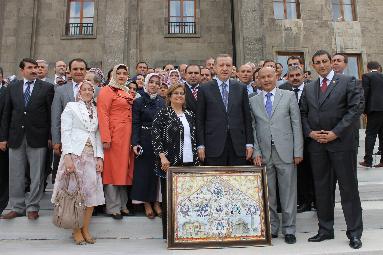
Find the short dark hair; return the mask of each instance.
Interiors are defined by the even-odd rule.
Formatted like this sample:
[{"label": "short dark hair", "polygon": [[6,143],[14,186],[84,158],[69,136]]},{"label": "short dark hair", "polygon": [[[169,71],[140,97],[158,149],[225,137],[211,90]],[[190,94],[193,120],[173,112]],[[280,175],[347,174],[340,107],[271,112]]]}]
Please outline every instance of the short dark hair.
[{"label": "short dark hair", "polygon": [[215,65],[217,62],[218,58],[227,58],[228,57],[232,59],[232,56],[228,54],[218,54],[215,59]]},{"label": "short dark hair", "polygon": [[331,61],[332,58],[331,57],[330,53],[325,50],[321,49],[321,50],[316,51],[312,57],[312,61],[314,64],[314,58],[322,55],[327,55],[330,61]]},{"label": "short dark hair", "polygon": [[190,64],[189,66],[188,64],[185,70],[185,73],[187,73],[187,72],[189,68],[190,67],[194,67],[192,66],[197,67],[198,67],[200,73],[201,69],[199,66],[199,65],[194,64]]},{"label": "short dark hair", "polygon": [[306,74],[311,75],[311,71],[307,70],[303,73],[308,73]]},{"label": "short dark hair", "polygon": [[34,59],[30,58],[23,58],[19,64],[19,68],[22,69],[26,68],[25,67],[25,64],[28,63],[32,64],[36,66],[38,66],[38,64]]},{"label": "short dark hair", "polygon": [[299,56],[293,56],[295,55],[288,57],[287,61],[287,65],[289,61],[292,60],[298,60],[301,65],[304,65],[304,63],[303,59]]},{"label": "short dark hair", "polygon": [[72,63],[75,62],[83,62],[85,65],[85,69],[88,70],[88,65],[86,61],[84,59],[80,58],[77,58],[73,59],[69,62],[68,67],[69,65],[69,69],[70,71],[72,67]]},{"label": "short dark hair", "polygon": [[145,61],[141,61],[137,63],[136,66],[136,70],[138,66],[140,64],[145,64],[147,68],[149,68],[147,63]]},{"label": "short dark hair", "polygon": [[271,59],[268,59],[264,60],[263,68],[267,62],[268,63],[271,62],[275,64],[277,63],[273,60]]},{"label": "short dark hair", "polygon": [[343,56],[344,60],[344,64],[345,62],[347,65],[348,61],[348,56],[346,54],[342,53],[335,53],[333,56],[333,57],[337,55],[342,56]]},{"label": "short dark hair", "polygon": [[379,62],[375,61],[371,61],[367,63],[367,68],[370,70],[377,69],[381,68],[381,64],[380,66]]}]

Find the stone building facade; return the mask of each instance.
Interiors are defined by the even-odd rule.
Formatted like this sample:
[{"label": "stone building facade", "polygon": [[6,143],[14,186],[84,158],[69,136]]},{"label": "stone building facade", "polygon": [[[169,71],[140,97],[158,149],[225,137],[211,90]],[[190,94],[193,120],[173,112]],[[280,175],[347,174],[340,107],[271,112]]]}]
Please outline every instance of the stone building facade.
[{"label": "stone building facade", "polygon": [[[161,66],[169,62],[174,64],[189,63],[202,64],[207,57],[222,53],[229,53],[233,55],[237,65],[250,61],[255,62],[267,58],[280,59],[291,54],[301,54],[306,60],[306,68],[310,69],[310,57],[318,49],[322,48],[332,52],[345,52],[357,58],[360,72],[365,71],[366,62],[373,60],[383,63],[382,28],[383,0],[351,0],[355,17],[352,21],[333,20],[333,11],[332,0],[296,0],[299,14],[298,18],[275,19],[275,4],[285,0],[108,0],[94,0],[93,25],[91,35],[67,35],[66,25],[70,14],[68,10],[71,0],[0,0],[0,65],[5,69],[5,76],[17,72],[18,62],[24,57],[44,59],[51,63],[61,59],[67,62],[74,57],[81,57],[87,60],[91,66],[99,66],[105,71],[119,63],[127,63],[133,73],[136,62],[144,60],[152,67]],[[194,33],[178,34],[169,32],[170,1],[195,3],[194,17],[195,27]],[[79,2],[88,0],[74,0]]]}]

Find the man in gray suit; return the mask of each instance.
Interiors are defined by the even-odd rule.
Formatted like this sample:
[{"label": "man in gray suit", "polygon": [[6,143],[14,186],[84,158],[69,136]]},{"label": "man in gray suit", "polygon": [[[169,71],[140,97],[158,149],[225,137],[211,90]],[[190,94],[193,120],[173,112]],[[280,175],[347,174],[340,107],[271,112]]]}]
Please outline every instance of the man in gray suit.
[{"label": "man in gray suit", "polygon": [[279,192],[282,211],[282,233],[284,234],[286,243],[291,244],[296,242],[295,232],[296,230],[297,178],[296,166],[303,160],[303,141],[301,120],[298,103],[293,92],[276,88],[277,80],[275,70],[271,67],[263,67],[259,72],[259,79],[263,92],[249,99],[252,116],[253,131],[254,139],[254,152],[253,157],[255,165],[261,166],[263,162],[266,166],[267,178],[268,182],[269,202],[271,221],[271,229],[272,237],[277,238],[280,223],[277,211],[276,176],[278,179]]},{"label": "man in gray suit", "polygon": [[36,61],[38,64],[37,78],[44,81],[49,83],[53,85],[54,85],[54,81],[51,78],[47,77],[49,69],[49,65],[47,61],[43,60],[36,60]]},{"label": "man in gray suit", "polygon": [[308,147],[313,173],[319,227],[318,234],[308,239],[309,242],[319,242],[334,238],[334,182],[338,181],[341,198],[341,202],[347,227],[347,236],[350,240],[350,247],[358,250],[362,245],[361,238],[363,230],[362,211],[358,188],[357,172],[354,157],[355,138],[354,134],[355,128],[354,122],[360,117],[360,90],[357,86],[356,78],[337,74],[332,70],[330,53],[320,49],[312,56],[313,67],[319,75],[319,78],[306,85],[301,98],[300,106],[304,136],[309,139]]},{"label": "man in gray suit", "polygon": [[51,122],[51,129],[53,149],[55,154],[53,166],[52,177],[52,182],[54,182],[61,153],[61,115],[67,103],[75,101],[75,99],[79,90],[79,85],[84,79],[86,72],[87,68],[87,64],[84,60],[80,58],[76,58],[69,62],[69,70],[73,81],[66,84],[56,88],[52,106],[51,115],[52,113]]}]

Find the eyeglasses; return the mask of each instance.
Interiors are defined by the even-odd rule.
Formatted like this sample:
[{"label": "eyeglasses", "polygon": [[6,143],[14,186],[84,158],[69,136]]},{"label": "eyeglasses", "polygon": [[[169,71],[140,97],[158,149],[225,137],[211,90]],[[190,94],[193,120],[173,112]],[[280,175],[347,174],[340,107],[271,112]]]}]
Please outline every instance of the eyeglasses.
[{"label": "eyeglasses", "polygon": [[178,96],[179,95],[183,96],[186,94],[183,92],[173,92],[172,95],[174,95]]}]

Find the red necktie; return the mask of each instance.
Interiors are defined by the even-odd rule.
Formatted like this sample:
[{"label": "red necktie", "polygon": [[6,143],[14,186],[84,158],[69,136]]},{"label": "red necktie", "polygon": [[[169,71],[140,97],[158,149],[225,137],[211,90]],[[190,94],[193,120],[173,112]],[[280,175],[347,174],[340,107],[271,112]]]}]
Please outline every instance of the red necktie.
[{"label": "red necktie", "polygon": [[197,96],[198,90],[197,88],[193,88],[192,91],[193,97],[194,95],[195,100],[197,100]]},{"label": "red necktie", "polygon": [[323,94],[324,93],[325,93],[327,89],[328,85],[327,84],[327,78],[324,78],[322,82],[321,90]]}]

